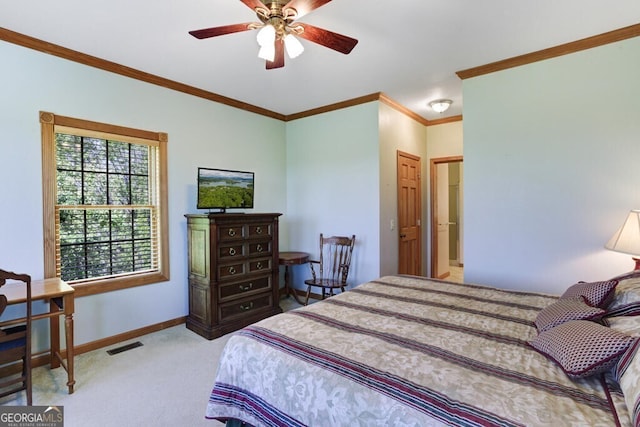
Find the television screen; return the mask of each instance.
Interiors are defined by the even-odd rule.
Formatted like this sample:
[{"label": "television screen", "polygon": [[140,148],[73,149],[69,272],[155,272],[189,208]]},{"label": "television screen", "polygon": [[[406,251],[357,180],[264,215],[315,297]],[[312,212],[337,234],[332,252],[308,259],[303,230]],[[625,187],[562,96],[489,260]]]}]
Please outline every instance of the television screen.
[{"label": "television screen", "polygon": [[254,173],[251,172],[217,169],[199,167],[198,171],[197,188],[198,186],[197,209],[218,209],[222,211],[235,208],[253,208],[254,188]]}]

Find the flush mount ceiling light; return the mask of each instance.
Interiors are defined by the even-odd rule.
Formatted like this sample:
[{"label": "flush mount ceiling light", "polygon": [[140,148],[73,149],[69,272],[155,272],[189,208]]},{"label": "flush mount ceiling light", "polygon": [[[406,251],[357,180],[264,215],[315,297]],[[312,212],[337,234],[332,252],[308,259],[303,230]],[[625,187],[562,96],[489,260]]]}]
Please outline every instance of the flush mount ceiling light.
[{"label": "flush mount ceiling light", "polygon": [[290,58],[295,58],[303,52],[304,48],[297,37],[319,44],[344,54],[349,54],[359,41],[350,37],[307,24],[297,22],[295,21],[315,9],[331,1],[332,0],[241,0],[241,2],[253,10],[260,22],[242,23],[191,31],[189,33],[196,38],[201,39],[250,30],[258,30],[257,40],[260,47],[258,56],[266,61],[266,69],[283,68],[285,59],[284,55],[285,49]]},{"label": "flush mount ceiling light", "polygon": [[442,113],[444,112],[449,108],[453,101],[448,99],[439,99],[433,101],[429,103],[429,105],[434,111],[438,113]]}]

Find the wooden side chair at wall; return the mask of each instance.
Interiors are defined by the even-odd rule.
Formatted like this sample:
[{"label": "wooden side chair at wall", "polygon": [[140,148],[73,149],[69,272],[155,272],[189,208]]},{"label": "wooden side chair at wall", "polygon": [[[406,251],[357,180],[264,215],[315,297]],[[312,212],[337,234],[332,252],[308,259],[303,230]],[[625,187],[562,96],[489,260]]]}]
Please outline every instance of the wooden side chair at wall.
[{"label": "wooden side chair at wall", "polygon": [[[304,281],[307,287],[305,305],[307,305],[309,300],[312,287],[317,287],[321,288],[323,298],[334,295],[335,290],[340,289],[343,293],[347,284],[347,279],[350,269],[350,265],[355,242],[355,234],[350,237],[340,236],[325,237],[320,233],[320,251],[319,260],[310,260],[309,263],[311,268],[312,278]],[[318,265],[318,272],[314,269],[314,264]]]},{"label": "wooden side chair at wall", "polygon": [[[23,282],[26,289],[25,294],[26,316],[17,323],[13,321],[11,325],[0,329],[0,371],[4,376],[0,380],[0,398],[24,390],[26,394],[27,405],[32,406],[31,348],[31,323],[32,319],[31,304],[31,276],[24,274],[18,274],[0,269],[0,316],[7,305],[7,298],[2,292],[2,286],[9,280]],[[19,362],[21,363],[21,369],[17,375],[10,367]],[[5,323],[5,319],[0,319]]]}]

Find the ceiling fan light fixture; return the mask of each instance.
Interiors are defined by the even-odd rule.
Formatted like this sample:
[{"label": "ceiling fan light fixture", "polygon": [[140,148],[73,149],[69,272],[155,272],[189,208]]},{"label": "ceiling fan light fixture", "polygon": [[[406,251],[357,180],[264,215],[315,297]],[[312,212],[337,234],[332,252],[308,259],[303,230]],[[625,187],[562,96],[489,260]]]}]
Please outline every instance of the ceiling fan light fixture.
[{"label": "ceiling fan light fixture", "polygon": [[273,62],[275,58],[275,48],[274,44],[268,44],[260,47],[258,55],[258,57],[267,61]]},{"label": "ceiling fan light fixture", "polygon": [[258,57],[266,60],[265,69],[270,70],[285,67],[285,50],[291,59],[298,56],[305,50],[298,37],[331,49],[346,55],[350,53],[359,40],[308,24],[297,23],[297,19],[318,8],[330,2],[332,0],[240,0],[255,13],[258,21],[219,26],[189,31],[190,35],[198,39],[203,39],[252,30],[258,30],[256,36],[259,47]]},{"label": "ceiling fan light fixture", "polygon": [[292,59],[298,56],[303,53],[304,49],[303,45],[301,43],[295,36],[291,34],[287,34],[284,39],[285,46],[288,56]]},{"label": "ceiling fan light fixture", "polygon": [[262,47],[266,46],[271,45],[275,42],[276,36],[276,30],[273,25],[267,24],[262,27],[258,32],[256,37],[258,44]]},{"label": "ceiling fan light fixture", "polygon": [[439,99],[433,101],[429,103],[429,105],[434,111],[438,113],[442,113],[444,112],[449,108],[453,101],[448,99]]}]

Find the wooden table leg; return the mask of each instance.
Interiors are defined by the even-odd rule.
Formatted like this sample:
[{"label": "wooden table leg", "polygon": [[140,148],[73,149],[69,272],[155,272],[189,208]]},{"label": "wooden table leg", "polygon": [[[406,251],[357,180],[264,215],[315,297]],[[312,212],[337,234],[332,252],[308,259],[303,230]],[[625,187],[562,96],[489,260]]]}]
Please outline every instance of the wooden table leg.
[{"label": "wooden table leg", "polygon": [[[50,317],[50,327],[51,345],[50,364],[52,370],[61,366],[66,370],[68,379],[66,385],[68,386],[69,394],[73,394],[75,381],[74,376],[74,327],[73,323],[74,303],[74,298],[71,293],[61,298],[55,298],[50,300],[50,312],[56,314]],[[59,316],[64,313],[66,350],[66,357],[63,358],[60,346],[60,325]],[[59,312],[63,309],[63,313]]]},{"label": "wooden table leg", "polygon": [[[52,370],[60,366],[60,362],[58,356],[60,349],[60,338],[59,319],[59,315],[53,315],[50,318],[50,366]],[[50,308],[50,313],[58,313],[59,309],[54,299],[49,300]]]},{"label": "wooden table leg", "polygon": [[285,265],[285,271],[284,280],[285,284],[286,296],[292,295],[296,301],[297,302],[302,305],[305,305],[298,298],[298,297],[294,289],[291,287],[290,282],[290,278],[289,265]]},{"label": "wooden table leg", "polygon": [[74,375],[74,337],[73,312],[65,314],[65,328],[67,369],[68,379],[67,384],[70,395],[74,392],[74,386],[75,382]]}]

